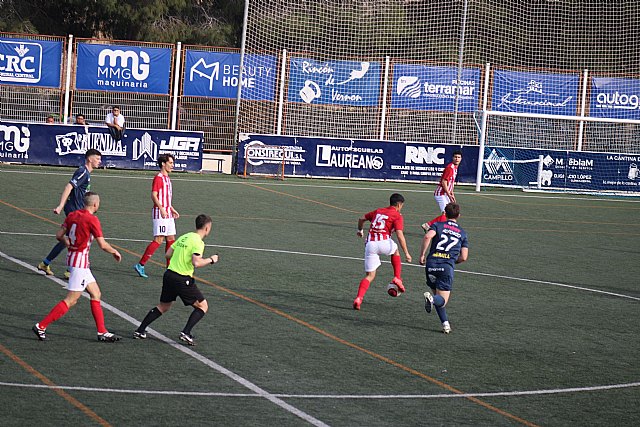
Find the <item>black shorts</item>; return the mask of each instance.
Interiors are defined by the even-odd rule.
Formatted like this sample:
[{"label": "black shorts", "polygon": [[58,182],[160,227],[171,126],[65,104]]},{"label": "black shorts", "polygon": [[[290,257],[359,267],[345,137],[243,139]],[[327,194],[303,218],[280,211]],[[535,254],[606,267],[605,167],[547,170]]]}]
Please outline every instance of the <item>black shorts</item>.
[{"label": "black shorts", "polygon": [[160,302],[165,303],[170,303],[175,301],[179,295],[185,306],[192,305],[197,301],[200,302],[206,299],[196,285],[195,279],[189,276],[184,276],[167,269],[164,274],[162,290],[160,298]]}]

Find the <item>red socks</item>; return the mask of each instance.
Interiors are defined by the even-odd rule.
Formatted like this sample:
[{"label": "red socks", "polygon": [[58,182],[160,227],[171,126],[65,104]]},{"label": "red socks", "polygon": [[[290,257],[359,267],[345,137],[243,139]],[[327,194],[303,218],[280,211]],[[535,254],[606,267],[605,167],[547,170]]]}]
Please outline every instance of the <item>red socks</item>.
[{"label": "red socks", "polygon": [[46,329],[48,325],[54,322],[66,314],[69,308],[64,300],[61,300],[49,313],[43,320],[39,322],[39,327],[42,329]]},{"label": "red socks", "polygon": [[100,300],[91,300],[90,303],[92,315],[93,315],[98,333],[102,334],[107,332],[104,322],[104,317],[102,308]]},{"label": "red socks", "polygon": [[400,255],[394,255],[396,254],[390,256],[390,258],[394,273],[394,276],[400,279],[401,279],[402,264]]},{"label": "red socks", "polygon": [[[166,240],[165,249],[165,254],[176,240],[170,240],[172,241]],[[170,263],[170,260],[168,259],[166,259],[166,266],[168,267]]]},{"label": "red socks", "polygon": [[362,279],[359,285],[358,293],[357,294],[357,298],[363,298],[365,295],[370,285],[370,281],[366,279]]},{"label": "red socks", "polygon": [[141,265],[145,265],[147,261],[151,258],[160,245],[154,239],[147,247],[144,253],[139,262]]},{"label": "red socks", "polygon": [[434,223],[447,221],[447,218],[445,214],[441,214],[441,215],[433,219],[427,223],[429,227],[434,224]]}]

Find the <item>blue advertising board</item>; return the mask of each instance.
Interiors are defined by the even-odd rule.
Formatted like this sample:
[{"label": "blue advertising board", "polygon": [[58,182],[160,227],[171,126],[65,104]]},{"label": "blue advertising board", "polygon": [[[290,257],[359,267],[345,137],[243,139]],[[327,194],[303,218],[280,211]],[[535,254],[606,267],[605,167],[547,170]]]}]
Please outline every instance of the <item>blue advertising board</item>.
[{"label": "blue advertising board", "polygon": [[591,83],[591,94],[589,115],[595,117],[629,119],[640,120],[640,80],[627,78],[611,78],[593,77]]},{"label": "blue advertising board", "polygon": [[238,171],[247,170],[254,173],[268,172],[270,168],[279,168],[284,153],[284,170],[286,176],[315,177],[324,177],[354,179],[434,182],[438,181],[445,167],[451,160],[454,150],[463,150],[463,163],[459,166],[458,182],[475,183],[479,146],[468,146],[381,141],[263,135],[243,134],[239,145],[238,158]]},{"label": "blue advertising board", "polygon": [[77,55],[76,84],[76,89],[128,92],[159,94],[169,94],[172,49],[116,45],[110,45],[79,43]]},{"label": "blue advertising board", "polygon": [[458,82],[458,68],[454,67],[403,64],[393,64],[393,88],[391,102],[392,108],[432,111],[454,112],[456,107],[456,97],[458,101],[458,112],[473,112],[478,109],[480,76],[480,70],[476,68],[464,68],[461,72],[461,78]]},{"label": "blue advertising board", "polygon": [[60,88],[61,77],[62,41],[52,41],[6,38],[0,38],[0,84],[5,84],[48,87]]},{"label": "blue advertising board", "polygon": [[334,61],[319,62],[312,59],[302,58],[291,58],[289,65],[289,80],[287,101],[292,102],[303,102],[307,104],[327,104],[357,106],[377,106],[380,99],[380,62]]},{"label": "blue advertising board", "polygon": [[171,153],[175,158],[175,170],[186,171],[200,171],[202,167],[202,155],[203,133],[165,130],[135,129],[126,129],[124,137],[119,141],[115,141],[110,135],[106,127],[70,125],[56,125],[0,122],[0,161],[17,163],[74,166],[81,164],[88,149],[94,148],[102,152],[102,166],[126,169],[157,169],[157,159],[160,154]]},{"label": "blue advertising board", "polygon": [[577,114],[577,98],[579,83],[579,75],[551,74],[498,70],[494,70],[494,77],[492,99],[492,110],[501,111],[544,114],[569,115],[573,116]]},{"label": "blue advertising board", "polygon": [[189,96],[195,96],[236,99],[239,80],[242,82],[242,100],[274,101],[277,71],[276,66],[276,57],[268,55],[245,55],[242,74],[240,71],[240,61],[241,57],[239,53],[213,52],[193,50],[187,50],[186,52],[183,94]]}]

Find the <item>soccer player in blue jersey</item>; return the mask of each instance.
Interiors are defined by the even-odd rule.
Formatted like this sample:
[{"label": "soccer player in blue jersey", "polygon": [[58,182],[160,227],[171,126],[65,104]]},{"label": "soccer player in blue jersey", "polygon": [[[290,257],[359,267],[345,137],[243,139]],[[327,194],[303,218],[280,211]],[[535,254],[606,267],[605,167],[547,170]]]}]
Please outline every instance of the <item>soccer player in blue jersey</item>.
[{"label": "soccer player in blue jersey", "polygon": [[[100,166],[101,160],[101,152],[95,149],[88,149],[85,154],[85,164],[77,169],[74,173],[71,179],[64,188],[58,205],[53,211],[57,216],[64,210],[66,217],[72,212],[84,208],[84,196],[90,189],[90,176],[92,171]],[[63,242],[58,242],[49,253],[37,267],[41,271],[48,275],[55,275],[50,266],[51,263],[66,247]],[[68,271],[65,275],[68,279]]]},{"label": "soccer player in blue jersey", "polygon": [[[425,310],[429,313],[435,308],[442,324],[443,331],[446,335],[452,331],[445,308],[450,296],[453,284],[454,272],[454,265],[468,260],[468,241],[466,232],[456,223],[460,215],[460,206],[456,203],[448,203],[444,210],[447,220],[443,222],[437,222],[431,225],[423,239],[421,247],[420,264],[426,266],[426,283],[434,293],[424,292]],[[426,254],[429,247],[428,257]]]}]

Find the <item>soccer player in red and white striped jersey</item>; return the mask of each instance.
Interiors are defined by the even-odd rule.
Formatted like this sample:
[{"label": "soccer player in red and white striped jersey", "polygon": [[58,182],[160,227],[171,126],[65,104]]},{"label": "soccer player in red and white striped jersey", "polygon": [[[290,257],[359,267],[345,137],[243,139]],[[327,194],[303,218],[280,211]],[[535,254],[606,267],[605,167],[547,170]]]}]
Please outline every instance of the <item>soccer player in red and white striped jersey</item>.
[{"label": "soccer player in red and white striped jersey", "polygon": [[101,305],[101,291],[89,267],[89,253],[91,244],[95,239],[101,249],[113,255],[117,262],[121,262],[121,254],[104,239],[99,218],[94,214],[98,211],[100,204],[100,199],[97,193],[87,192],[84,198],[84,208],[70,213],[66,218],[55,237],[68,248],[67,265],[70,272],[66,297],[55,306],[44,319],[34,325],[32,329],[40,341],[46,339],[45,331],[48,326],[66,314],[71,307],[75,305],[85,290],[89,293],[91,310],[97,329],[97,337],[99,341],[114,342],[121,338],[107,331],[104,322],[104,317]]},{"label": "soccer player in red and white striped jersey", "polygon": [[166,238],[165,253],[171,246],[175,240],[176,232],[175,219],[179,218],[179,214],[172,204],[172,186],[169,175],[173,170],[175,157],[171,154],[161,154],[158,159],[158,163],[160,170],[153,180],[151,197],[154,205],[152,209],[152,215],[154,239],[147,247],[139,262],[134,268],[140,277],[148,278],[148,276],[145,271],[145,265]]},{"label": "soccer player in red and white striped jersey", "polygon": [[362,238],[364,234],[363,226],[367,220],[371,223],[365,246],[365,276],[360,282],[357,295],[353,303],[353,308],[359,310],[365,295],[371,283],[375,278],[377,269],[381,264],[379,254],[391,255],[391,262],[394,272],[394,277],[392,281],[401,293],[405,291],[401,277],[402,264],[397,245],[390,236],[395,231],[399,243],[405,255],[407,262],[411,262],[412,258],[407,247],[403,232],[403,218],[400,212],[404,204],[404,198],[401,194],[395,193],[390,196],[390,206],[372,211],[359,218],[357,235]]},{"label": "soccer player in red and white striped jersey", "polygon": [[445,213],[445,208],[448,203],[456,203],[456,199],[454,193],[454,188],[460,162],[462,158],[462,153],[459,149],[453,152],[452,162],[447,165],[442,173],[441,178],[434,192],[434,197],[440,209],[441,214],[430,221],[420,225],[426,234],[433,223],[442,222],[447,220]]}]

